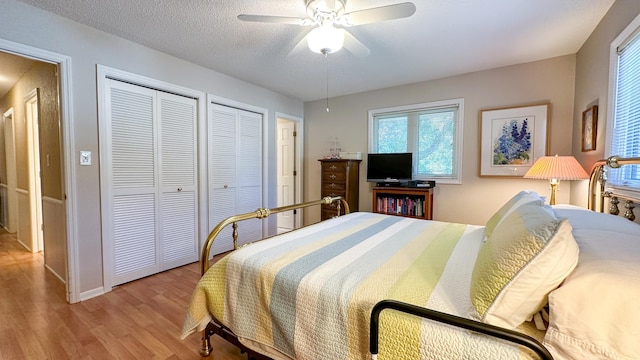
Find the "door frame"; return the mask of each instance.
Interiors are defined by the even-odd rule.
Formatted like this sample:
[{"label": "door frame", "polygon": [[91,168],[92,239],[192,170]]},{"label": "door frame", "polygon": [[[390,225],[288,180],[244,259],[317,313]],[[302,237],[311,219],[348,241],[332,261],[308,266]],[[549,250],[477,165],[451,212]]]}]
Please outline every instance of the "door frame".
[{"label": "door frame", "polygon": [[62,177],[64,196],[63,203],[65,215],[67,252],[66,256],[67,270],[65,282],[66,288],[66,298],[69,303],[75,303],[80,301],[80,291],[78,262],[79,256],[78,249],[77,224],[76,168],[74,158],[75,141],[73,135],[74,123],[73,110],[71,57],[57,53],[3,39],[0,39],[0,51],[56,65],[58,66],[58,77],[59,83],[58,94],[60,109],[61,137]]},{"label": "door frame", "polygon": [[[278,112],[275,113],[276,129],[277,127],[277,119],[282,119],[296,123],[296,133],[295,141],[294,162],[296,174],[294,182],[295,191],[294,192],[294,203],[301,203],[303,200],[303,189],[304,169],[303,165],[304,151],[304,118],[299,117]],[[294,229],[300,228],[303,224],[304,216],[304,209],[299,209],[294,216]],[[274,140],[277,144],[277,138],[278,134],[276,134]]]}]

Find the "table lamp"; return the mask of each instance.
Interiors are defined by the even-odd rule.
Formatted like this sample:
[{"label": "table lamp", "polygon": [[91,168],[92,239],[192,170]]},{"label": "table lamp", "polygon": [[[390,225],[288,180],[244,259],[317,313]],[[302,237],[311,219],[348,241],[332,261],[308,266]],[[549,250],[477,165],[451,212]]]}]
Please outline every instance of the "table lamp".
[{"label": "table lamp", "polygon": [[588,179],[589,177],[585,170],[583,168],[573,156],[556,156],[544,156],[539,158],[527,172],[524,176],[524,178],[540,179],[546,179],[550,180],[551,192],[550,205],[556,205],[556,193],[558,186],[560,180],[573,180]]}]

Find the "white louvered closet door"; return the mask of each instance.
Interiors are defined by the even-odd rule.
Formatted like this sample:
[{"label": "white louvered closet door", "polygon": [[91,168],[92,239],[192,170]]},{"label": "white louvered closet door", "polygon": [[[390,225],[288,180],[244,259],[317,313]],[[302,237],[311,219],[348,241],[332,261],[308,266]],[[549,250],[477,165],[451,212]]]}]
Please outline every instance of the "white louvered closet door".
[{"label": "white louvered closet door", "polygon": [[104,164],[110,171],[110,184],[106,184],[111,191],[110,199],[102,199],[111,202],[111,208],[108,214],[110,219],[106,224],[105,234],[112,233],[103,239],[111,243],[112,253],[104,255],[111,257],[113,286],[158,272],[160,269],[156,239],[157,185],[156,147],[155,143],[157,130],[154,117],[156,102],[155,91],[108,79],[107,103],[110,111],[110,135],[108,140],[110,147],[110,164]]},{"label": "white louvered closet door", "polygon": [[160,196],[161,222],[161,257],[163,270],[187,264],[198,260],[197,227],[197,198],[196,135],[196,100],[162,92],[158,92],[159,105],[160,133]]},{"label": "white louvered closet door", "polygon": [[[262,115],[216,104],[209,104],[208,139],[209,216],[209,229],[212,230],[220,221],[237,214],[254,211],[262,206]],[[240,222],[238,229],[238,243],[242,244],[260,238],[262,234],[260,219]],[[231,226],[227,226],[214,242],[212,247],[211,254],[216,254],[233,249],[232,230]]]},{"label": "white louvered closet door", "polygon": [[[238,213],[245,213],[252,212],[262,206],[262,124],[262,115],[251,112],[238,110],[239,134],[238,152],[240,156],[238,164],[238,180],[239,184],[238,199]],[[262,220],[256,219],[252,219],[243,222],[243,227],[239,229],[239,233],[238,244],[240,245],[259,240],[262,236]]]},{"label": "white louvered closet door", "polygon": [[196,211],[196,167],[195,100],[113,80],[107,80],[106,100],[108,124],[105,128],[107,145],[106,160],[101,168],[103,183],[103,239],[107,243],[105,257],[106,271],[111,271],[111,287],[197,260]]}]

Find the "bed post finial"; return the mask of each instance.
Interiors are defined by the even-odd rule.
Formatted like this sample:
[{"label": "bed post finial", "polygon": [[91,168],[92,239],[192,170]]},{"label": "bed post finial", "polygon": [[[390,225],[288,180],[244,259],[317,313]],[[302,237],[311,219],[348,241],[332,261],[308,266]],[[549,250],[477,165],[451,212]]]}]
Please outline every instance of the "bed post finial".
[{"label": "bed post finial", "polygon": [[610,195],[612,194],[610,193],[606,194],[609,195],[606,197],[610,197],[610,202],[609,200],[610,205],[609,209],[609,213],[613,215],[618,215],[620,211],[618,205],[620,201],[619,201],[618,197]]},{"label": "bed post finial", "polygon": [[607,165],[612,168],[619,168],[621,165],[618,160],[622,159],[618,156],[610,156],[607,160]]},{"label": "bed post finial", "polygon": [[626,200],[625,207],[626,211],[625,212],[624,217],[632,221],[636,220],[635,219],[635,215],[633,212],[633,210],[635,207],[634,203],[632,201],[628,200],[627,202]]}]

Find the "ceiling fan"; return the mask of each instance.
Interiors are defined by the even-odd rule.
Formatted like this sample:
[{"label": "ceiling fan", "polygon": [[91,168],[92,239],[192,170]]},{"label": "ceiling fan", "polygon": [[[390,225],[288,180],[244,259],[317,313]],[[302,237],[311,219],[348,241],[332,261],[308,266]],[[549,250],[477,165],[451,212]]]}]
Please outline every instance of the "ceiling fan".
[{"label": "ceiling fan", "polygon": [[305,38],[306,44],[312,51],[326,55],[340,50],[343,46],[359,57],[369,56],[370,50],[344,28],[389,20],[409,17],[415,13],[416,7],[412,2],[406,2],[390,5],[348,12],[344,12],[347,0],[305,0],[307,18],[277,16],[240,14],[237,18],[243,21],[289,24],[314,27],[298,44],[289,55],[297,53],[305,47]]}]

